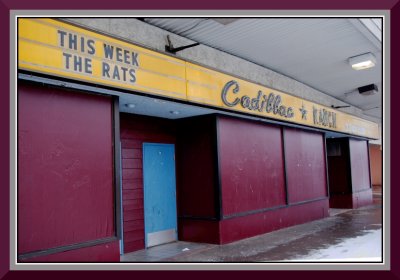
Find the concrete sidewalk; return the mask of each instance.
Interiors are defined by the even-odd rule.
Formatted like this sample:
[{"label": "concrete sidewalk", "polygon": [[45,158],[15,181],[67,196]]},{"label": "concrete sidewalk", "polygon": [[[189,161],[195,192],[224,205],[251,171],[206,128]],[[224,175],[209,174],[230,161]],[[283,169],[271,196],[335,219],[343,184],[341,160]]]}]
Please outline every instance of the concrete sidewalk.
[{"label": "concrete sidewalk", "polygon": [[331,209],[330,217],[308,223],[287,228],[224,245],[215,245],[185,242],[175,242],[128,254],[121,257],[121,261],[128,262],[248,262],[283,262],[310,262],[314,261],[323,262],[345,261],[358,262],[382,262],[382,211],[381,194],[378,190],[374,195],[374,204],[369,206],[354,210]]}]

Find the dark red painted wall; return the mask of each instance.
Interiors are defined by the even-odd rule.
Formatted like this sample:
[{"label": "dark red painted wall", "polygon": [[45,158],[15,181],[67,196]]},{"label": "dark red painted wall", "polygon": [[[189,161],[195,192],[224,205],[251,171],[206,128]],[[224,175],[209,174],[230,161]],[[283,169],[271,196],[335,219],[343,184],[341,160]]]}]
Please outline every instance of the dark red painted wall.
[{"label": "dark red painted wall", "polygon": [[281,131],[280,127],[253,122],[230,118],[218,117],[218,132],[221,182],[223,212],[224,216],[228,216],[237,213],[285,205],[285,182]]},{"label": "dark red painted wall", "polygon": [[285,154],[287,183],[289,198],[289,203],[293,203],[327,197],[326,175],[325,140],[322,133],[310,132],[304,130],[289,128],[284,128]]},{"label": "dark red painted wall", "polygon": [[[328,160],[330,196],[330,207],[335,208],[356,208],[373,203],[372,192],[370,181],[368,150],[368,146],[367,141],[344,138],[339,139],[328,139],[327,143],[328,147],[334,145],[340,144],[340,154],[332,155],[330,157],[328,152]],[[329,147],[328,151],[332,149]]]},{"label": "dark red painted wall", "polygon": [[330,196],[348,194],[352,192],[351,187],[351,178],[349,156],[349,145],[348,138],[336,138],[334,139],[327,139],[327,153],[328,165],[329,187]]},{"label": "dark red painted wall", "polygon": [[179,121],[179,126],[177,142],[177,184],[178,190],[177,194],[178,210],[178,234],[179,240],[183,240],[199,242],[219,243],[219,224],[217,220],[219,217],[218,204],[218,186],[216,182],[217,177],[216,146],[216,116],[202,116]]},{"label": "dark red painted wall", "polygon": [[369,163],[368,154],[368,146],[367,141],[358,140],[350,139],[350,158],[351,162],[352,184],[353,192],[355,192],[363,190],[367,190],[371,188],[370,177]]},{"label": "dark red painted wall", "polygon": [[220,244],[220,222],[215,220],[195,219],[184,219],[180,218],[178,225],[178,229],[179,239],[180,240],[205,243]]},{"label": "dark red painted wall", "polygon": [[[325,161],[325,141],[323,134],[288,128],[225,117],[218,117],[218,133],[221,183],[222,187],[222,201],[224,218],[219,224],[219,242],[223,244],[305,222],[328,216],[329,202],[327,195]],[[286,169],[289,204],[286,204],[285,177],[285,163],[286,159]],[[290,203],[306,202],[298,205],[290,205]]]},{"label": "dark red painted wall", "polygon": [[176,128],[173,121],[150,117],[141,116],[130,114],[120,114],[120,128],[122,152],[122,185],[123,225],[124,253],[140,250],[144,248],[144,216],[143,185],[142,152],[143,142],[172,143],[176,143]]},{"label": "dark red painted wall", "polygon": [[207,116],[187,119],[179,121],[179,130],[177,148],[177,157],[178,213],[178,217],[216,218],[215,187],[216,169],[215,155],[216,139],[215,116]]},{"label": "dark red painted wall", "polygon": [[287,227],[323,218],[328,216],[329,203],[328,198],[308,203],[286,207],[280,209],[269,211],[223,220],[220,225],[220,242],[223,244],[265,233]]},{"label": "dark red painted wall", "polygon": [[114,211],[112,102],[111,98],[21,83],[18,88],[18,254],[113,236],[115,231]]},{"label": "dark red painted wall", "polygon": [[119,245],[119,241],[116,241],[104,244],[89,247],[73,250],[63,252],[50,255],[44,256],[23,260],[20,262],[120,262]]}]

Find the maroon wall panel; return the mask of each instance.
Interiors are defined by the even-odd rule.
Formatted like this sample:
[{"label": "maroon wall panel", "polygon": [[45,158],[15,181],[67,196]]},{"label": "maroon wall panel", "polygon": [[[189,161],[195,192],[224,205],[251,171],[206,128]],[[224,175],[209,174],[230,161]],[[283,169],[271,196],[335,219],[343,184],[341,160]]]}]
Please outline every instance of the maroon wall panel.
[{"label": "maroon wall panel", "polygon": [[279,206],[285,204],[285,186],[283,157],[281,131],[280,127],[236,119],[231,118],[219,117],[218,122],[219,153],[220,159],[220,173],[221,179],[223,212],[224,216],[228,216],[237,213]]},{"label": "maroon wall panel", "polygon": [[370,177],[369,163],[368,152],[368,146],[367,141],[356,140],[354,139],[350,139],[350,153],[352,182],[352,186],[353,192],[357,192],[363,190],[367,190],[371,188]]},{"label": "maroon wall panel", "polygon": [[348,194],[341,194],[331,195],[330,198],[330,207],[333,208],[353,208],[353,195],[350,193],[346,193]]},{"label": "maroon wall panel", "polygon": [[327,146],[329,185],[329,191],[331,197],[338,195],[348,194],[352,192],[351,187],[351,176],[350,172],[349,151],[349,145],[348,138],[336,138],[334,139],[327,139]]},{"label": "maroon wall panel", "polygon": [[221,243],[222,244],[265,233],[287,227],[323,218],[328,216],[329,203],[328,199],[323,199],[314,202],[287,207],[276,210],[259,213],[225,220],[221,221],[220,227]]},{"label": "maroon wall panel", "polygon": [[215,170],[216,166],[215,159],[215,146],[216,144],[215,119],[214,115],[205,117],[192,118],[180,121],[177,149],[177,155],[178,215],[179,217],[216,218],[215,203]]},{"label": "maroon wall panel", "polygon": [[137,250],[144,249],[144,212],[143,189],[142,149],[143,142],[175,143],[176,139],[176,128],[173,121],[168,120],[129,114],[121,114],[120,119],[120,128],[122,152],[122,179],[123,229],[124,253],[128,253]]},{"label": "maroon wall panel", "polygon": [[220,244],[220,239],[219,232],[220,222],[216,221],[195,219],[180,219],[178,226],[179,240],[194,242]]},{"label": "maroon wall panel", "polygon": [[289,203],[293,203],[315,199],[328,196],[327,192],[326,177],[325,139],[322,133],[310,132],[298,129],[285,128],[284,131],[286,170],[289,200]]},{"label": "maroon wall panel", "polygon": [[335,208],[358,208],[364,206],[369,205],[373,203],[373,199],[372,190],[370,187],[369,189],[352,193],[340,195],[334,195],[330,197],[330,207]]},{"label": "maroon wall panel", "polygon": [[113,242],[94,246],[73,250],[67,251],[50,255],[44,256],[23,260],[21,262],[80,262],[120,262],[119,245],[118,241]]},{"label": "maroon wall panel", "polygon": [[[368,149],[367,141],[344,138],[340,139],[328,139],[327,143],[328,147],[328,160],[330,196],[330,206],[333,208],[356,208],[373,203],[370,181]],[[340,144],[340,149],[334,147],[336,145]]]},{"label": "maroon wall panel", "polygon": [[18,90],[18,254],[113,236],[114,230],[113,144],[112,107],[112,99],[105,97],[46,87],[20,84]]}]

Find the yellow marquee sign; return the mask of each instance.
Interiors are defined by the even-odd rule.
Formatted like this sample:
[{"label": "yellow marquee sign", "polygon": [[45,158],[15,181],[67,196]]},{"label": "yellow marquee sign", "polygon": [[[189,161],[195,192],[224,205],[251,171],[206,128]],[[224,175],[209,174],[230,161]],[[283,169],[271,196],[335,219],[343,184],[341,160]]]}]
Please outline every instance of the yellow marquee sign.
[{"label": "yellow marquee sign", "polygon": [[249,114],[267,117],[284,121],[335,131],[376,139],[379,138],[379,130],[377,124],[300,98],[237,78],[193,64],[187,62],[186,78],[188,82],[187,89],[187,100],[203,104],[207,104],[231,110]]},{"label": "yellow marquee sign", "polygon": [[25,70],[63,77],[111,87],[143,92],[210,106],[299,124],[371,138],[379,139],[379,132],[377,124],[290,95],[209,69],[119,40],[52,19],[33,18],[18,20],[18,67]]},{"label": "yellow marquee sign", "polygon": [[180,99],[186,99],[185,62],[166,55],[161,54],[122,41],[89,31],[56,20],[36,18],[38,19],[18,19],[18,68],[42,73],[60,76],[107,86],[152,93]]}]

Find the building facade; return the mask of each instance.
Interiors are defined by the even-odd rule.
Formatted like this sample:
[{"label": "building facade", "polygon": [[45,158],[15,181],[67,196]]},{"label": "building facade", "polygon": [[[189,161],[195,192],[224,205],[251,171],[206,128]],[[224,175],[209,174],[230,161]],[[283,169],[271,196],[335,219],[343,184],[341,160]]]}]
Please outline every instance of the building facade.
[{"label": "building facade", "polygon": [[[378,125],[363,118],[338,111],[323,105],[322,96],[302,84],[281,75],[270,74],[270,83],[281,89],[257,82],[258,76],[271,71],[233,57],[215,57],[216,50],[191,55],[203,58],[203,63],[168,54],[160,50],[159,30],[135,19],[71,19],[19,18],[18,26],[18,260],[24,262],[60,261],[117,262],[122,254],[178,240],[224,244],[293,225],[327,217],[329,208],[355,208],[372,203],[371,177],[368,140],[380,138]],[[288,90],[284,86],[297,89],[309,99]]]}]

